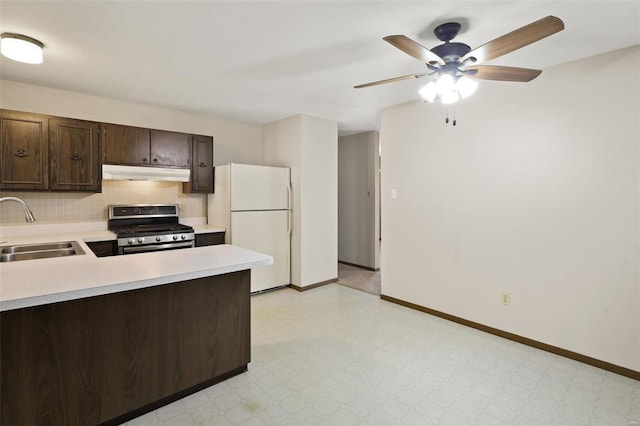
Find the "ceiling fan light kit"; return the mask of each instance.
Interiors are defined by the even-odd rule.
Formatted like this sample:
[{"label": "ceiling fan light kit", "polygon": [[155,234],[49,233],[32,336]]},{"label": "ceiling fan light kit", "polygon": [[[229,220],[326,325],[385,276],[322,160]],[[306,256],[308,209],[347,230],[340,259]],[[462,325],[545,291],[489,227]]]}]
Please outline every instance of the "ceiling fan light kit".
[{"label": "ceiling fan light kit", "polygon": [[0,53],[4,56],[13,60],[30,64],[39,64],[43,62],[43,43],[33,38],[21,34],[9,33],[2,33],[0,36]]},{"label": "ceiling fan light kit", "polygon": [[460,76],[456,82],[456,89],[462,98],[466,98],[474,93],[478,86],[478,82],[470,78],[465,76]]},{"label": "ceiling fan light kit", "polygon": [[429,82],[419,90],[420,96],[426,101],[432,103],[439,99],[444,104],[449,104],[457,102],[460,99],[469,97],[477,89],[478,83],[470,78],[465,76],[452,77],[452,75],[447,73],[440,76],[437,80],[433,80]]},{"label": "ceiling fan light kit", "polygon": [[420,96],[427,102],[439,101],[444,104],[451,104],[474,93],[478,85],[476,79],[501,81],[528,82],[540,75],[541,70],[514,67],[479,64],[499,57],[540,40],[564,29],[564,23],[557,17],[547,16],[493,40],[474,49],[463,43],[451,42],[458,34],[462,26],[454,21],[442,24],[433,29],[435,36],[444,43],[429,49],[403,35],[384,36],[384,40],[427,65],[428,72],[408,75],[359,85],[354,88],[361,88],[426,76],[435,77],[419,90]]}]

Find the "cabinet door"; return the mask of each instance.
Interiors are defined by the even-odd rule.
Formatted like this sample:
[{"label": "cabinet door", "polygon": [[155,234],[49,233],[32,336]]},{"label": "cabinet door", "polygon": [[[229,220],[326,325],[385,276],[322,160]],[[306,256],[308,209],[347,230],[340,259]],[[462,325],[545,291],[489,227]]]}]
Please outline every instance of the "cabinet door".
[{"label": "cabinet door", "polygon": [[108,164],[135,165],[150,165],[150,130],[141,128],[103,123],[103,163]]},{"label": "cabinet door", "polygon": [[151,165],[155,166],[175,168],[189,168],[191,163],[190,135],[182,133],[154,130],[151,130]]},{"label": "cabinet door", "polygon": [[191,180],[183,185],[183,192],[188,193],[213,193],[214,178],[213,171],[213,137],[207,136],[202,136],[194,135],[192,138],[192,155]]},{"label": "cabinet door", "polygon": [[225,232],[215,232],[211,233],[195,234],[195,246],[198,247],[225,244]]},{"label": "cabinet door", "polygon": [[99,133],[99,123],[77,120],[58,118],[49,119],[50,174],[51,189],[56,190],[95,192],[101,192],[101,171]]},{"label": "cabinet door", "polygon": [[48,118],[40,115],[5,111],[0,111],[0,189],[9,190],[43,190],[48,189],[49,182],[48,175]]}]

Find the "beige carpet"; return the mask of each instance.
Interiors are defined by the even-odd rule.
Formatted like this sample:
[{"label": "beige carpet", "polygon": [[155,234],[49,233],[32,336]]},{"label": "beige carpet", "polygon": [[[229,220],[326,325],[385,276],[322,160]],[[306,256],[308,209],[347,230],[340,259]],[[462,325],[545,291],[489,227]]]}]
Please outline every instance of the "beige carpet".
[{"label": "beige carpet", "polygon": [[379,296],[381,293],[381,278],[380,271],[375,272],[360,268],[338,263],[338,283],[348,287]]}]

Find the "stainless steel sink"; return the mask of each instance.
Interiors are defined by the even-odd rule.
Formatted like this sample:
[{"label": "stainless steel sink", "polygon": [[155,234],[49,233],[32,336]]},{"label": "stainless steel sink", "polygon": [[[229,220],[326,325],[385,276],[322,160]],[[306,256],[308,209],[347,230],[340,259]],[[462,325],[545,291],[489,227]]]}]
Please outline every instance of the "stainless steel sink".
[{"label": "stainless steel sink", "polygon": [[46,243],[40,244],[31,244],[15,245],[0,247],[0,254],[9,253],[15,253],[28,252],[50,250],[62,249],[66,249],[73,248],[74,246],[75,241],[69,241],[65,242]]},{"label": "stainless steel sink", "polygon": [[69,256],[86,254],[77,241],[67,241],[61,242],[34,244],[27,244],[4,246],[0,247],[0,262],[8,262],[24,260],[29,260],[47,258]]}]

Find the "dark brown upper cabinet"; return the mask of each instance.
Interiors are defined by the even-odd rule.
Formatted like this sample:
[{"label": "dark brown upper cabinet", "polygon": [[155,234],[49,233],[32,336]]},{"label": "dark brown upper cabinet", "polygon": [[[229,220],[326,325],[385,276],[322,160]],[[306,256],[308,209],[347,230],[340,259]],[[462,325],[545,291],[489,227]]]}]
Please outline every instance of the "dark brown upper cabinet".
[{"label": "dark brown upper cabinet", "polygon": [[48,117],[40,115],[10,111],[0,110],[0,189],[7,190],[47,190],[49,186],[48,161]]},{"label": "dark brown upper cabinet", "polygon": [[104,153],[103,162],[109,164],[132,165],[150,165],[150,131],[146,129],[128,126],[103,123],[103,149]]},{"label": "dark brown upper cabinet", "polygon": [[192,138],[192,163],[190,181],[183,184],[183,192],[188,193],[213,193],[214,189],[213,160],[213,137],[209,136],[204,136],[194,135]]},{"label": "dark brown upper cabinet", "polygon": [[50,186],[52,190],[93,192],[101,192],[101,170],[99,133],[100,127],[99,123],[79,120],[60,118],[51,118],[49,122],[49,140]]},{"label": "dark brown upper cabinet", "polygon": [[0,190],[41,190],[101,192],[102,164],[110,164],[176,168],[187,168],[191,170],[191,180],[183,185],[184,193],[212,193],[214,189],[213,160],[213,137],[141,128],[137,127],[72,119],[0,109]]},{"label": "dark brown upper cabinet", "polygon": [[165,167],[172,168],[189,168],[191,164],[191,152],[190,135],[182,133],[149,129],[104,123],[103,128],[104,149],[103,156],[103,163],[110,164]]},{"label": "dark brown upper cabinet", "polygon": [[150,149],[151,165],[156,166],[175,168],[190,168],[191,150],[190,135],[181,133],[165,131],[151,130],[150,137]]},{"label": "dark brown upper cabinet", "polygon": [[49,190],[95,192],[101,192],[101,176],[99,123],[5,110],[0,110],[0,190]]}]

